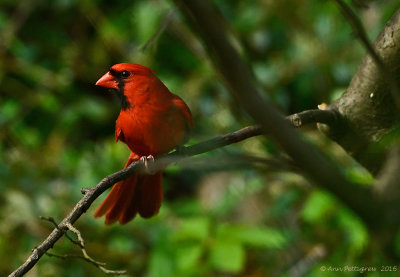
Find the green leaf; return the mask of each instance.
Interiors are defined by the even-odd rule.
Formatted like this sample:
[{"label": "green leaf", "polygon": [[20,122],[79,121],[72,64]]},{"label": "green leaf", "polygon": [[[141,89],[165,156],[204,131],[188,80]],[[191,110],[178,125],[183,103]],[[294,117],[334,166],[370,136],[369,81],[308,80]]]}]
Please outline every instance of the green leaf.
[{"label": "green leaf", "polygon": [[173,238],[175,240],[183,240],[190,239],[203,240],[207,238],[209,234],[210,224],[210,222],[208,218],[202,217],[198,217],[200,218],[195,218],[185,219],[181,220],[178,227],[176,232]]},{"label": "green leaf", "polygon": [[347,176],[349,180],[360,184],[367,185],[367,186],[374,182],[374,177],[363,167],[359,165],[355,165],[352,167],[347,169],[346,172]]},{"label": "green leaf", "polygon": [[201,245],[189,245],[185,246],[183,245],[179,245],[179,246],[176,250],[176,260],[177,266],[179,271],[186,271],[193,268],[201,257],[203,251]]},{"label": "green leaf", "polygon": [[243,242],[244,243],[251,246],[271,248],[281,248],[288,242],[284,235],[281,231],[270,228],[260,228],[254,227],[256,228],[246,228],[241,232],[240,236]]},{"label": "green leaf", "polygon": [[151,257],[149,267],[149,276],[154,277],[163,276],[167,277],[169,276],[173,276],[174,269],[173,266],[173,261],[171,258],[170,254],[162,247],[161,248],[155,249],[152,254]]},{"label": "green leaf", "polygon": [[220,226],[217,230],[217,238],[224,238],[228,240],[244,243],[246,245],[255,247],[276,248],[281,248],[288,242],[282,231],[277,230],[272,228],[265,227],[249,226],[237,226],[224,224]]},{"label": "green leaf", "polygon": [[313,223],[319,221],[325,218],[327,213],[335,208],[336,204],[335,200],[327,193],[320,191],[315,191],[310,195],[303,208],[301,214],[304,220]]},{"label": "green leaf", "polygon": [[353,250],[356,254],[360,254],[365,248],[368,243],[368,233],[365,227],[360,220],[360,219],[344,208],[338,215],[339,224],[344,230],[347,235],[351,250]]},{"label": "green leaf", "polygon": [[0,114],[0,124],[5,122],[17,116],[20,111],[20,106],[17,101],[13,100],[7,100],[6,102],[2,103],[0,103],[2,107]]},{"label": "green leaf", "polygon": [[210,258],[211,262],[214,268],[221,271],[229,273],[239,273],[244,267],[245,253],[243,247],[240,243],[236,242],[228,241],[216,241],[211,250]]},{"label": "green leaf", "polygon": [[40,134],[38,130],[39,129],[29,127],[25,125],[21,124],[17,124],[15,125],[14,125],[12,130],[15,136],[18,138],[19,142],[25,146],[33,148],[36,147],[41,143],[40,138]]}]

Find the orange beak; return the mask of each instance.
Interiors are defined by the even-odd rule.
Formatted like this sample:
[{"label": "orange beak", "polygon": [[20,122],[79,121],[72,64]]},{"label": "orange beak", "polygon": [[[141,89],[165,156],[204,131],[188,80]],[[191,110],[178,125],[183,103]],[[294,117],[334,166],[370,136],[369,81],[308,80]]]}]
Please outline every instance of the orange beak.
[{"label": "orange beak", "polygon": [[115,89],[119,89],[117,81],[116,81],[114,76],[113,76],[108,72],[102,76],[96,83],[95,85],[107,88]]}]

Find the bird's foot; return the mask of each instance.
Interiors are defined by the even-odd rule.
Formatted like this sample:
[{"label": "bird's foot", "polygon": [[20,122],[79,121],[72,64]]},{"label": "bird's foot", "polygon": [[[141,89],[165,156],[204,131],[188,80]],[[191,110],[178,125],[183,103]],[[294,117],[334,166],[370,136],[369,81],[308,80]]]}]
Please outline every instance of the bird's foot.
[{"label": "bird's foot", "polygon": [[[154,163],[155,159],[153,155],[149,155],[147,156],[141,156],[140,159],[144,164],[145,170],[146,173],[152,175],[156,173],[156,171],[154,169]],[[149,163],[150,161],[150,165]]]}]

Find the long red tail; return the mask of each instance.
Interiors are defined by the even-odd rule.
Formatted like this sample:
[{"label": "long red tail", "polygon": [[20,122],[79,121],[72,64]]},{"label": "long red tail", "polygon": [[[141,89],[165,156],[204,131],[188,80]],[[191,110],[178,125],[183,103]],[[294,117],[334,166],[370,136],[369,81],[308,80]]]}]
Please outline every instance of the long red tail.
[{"label": "long red tail", "polygon": [[[94,214],[95,218],[106,215],[105,224],[110,225],[118,220],[122,225],[130,221],[135,217],[138,212],[141,217],[148,218],[157,214],[160,208],[163,197],[162,184],[162,172],[158,172],[153,175],[135,174],[128,178],[115,184],[106,198],[99,207]],[[132,162],[137,161],[138,157],[132,153],[129,158],[125,166],[125,167],[129,166]]]}]

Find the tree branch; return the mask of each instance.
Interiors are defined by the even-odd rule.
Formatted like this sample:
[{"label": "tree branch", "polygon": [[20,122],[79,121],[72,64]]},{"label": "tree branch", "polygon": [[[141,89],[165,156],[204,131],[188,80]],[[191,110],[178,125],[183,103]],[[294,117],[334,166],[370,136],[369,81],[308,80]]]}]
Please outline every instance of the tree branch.
[{"label": "tree branch", "polygon": [[[71,230],[71,227],[100,195],[114,184],[119,181],[123,180],[135,173],[144,173],[148,171],[156,171],[161,170],[173,162],[177,162],[187,157],[200,154],[238,142],[242,141],[249,138],[263,134],[263,129],[259,126],[248,126],[232,133],[225,134],[203,142],[187,147],[180,151],[175,151],[167,155],[155,159],[154,163],[149,163],[147,169],[142,161],[138,161],[133,163],[128,167],[105,177],[100,183],[90,188],[82,189],[83,197],[75,206],[71,212],[57,225],[53,219],[43,218],[54,223],[56,226],[47,238],[37,247],[33,249],[32,253],[24,263],[8,277],[13,277],[22,276],[31,269],[50,248],[64,235],[67,230]],[[326,123],[330,122],[333,123],[336,119],[335,115],[332,111],[326,110],[308,110],[300,113],[291,115],[287,117],[287,121],[297,128],[306,124],[322,122]]]},{"label": "tree branch", "polygon": [[[373,187],[374,192],[381,200],[383,204],[384,213],[382,216],[387,226],[385,229],[386,244],[392,244],[394,238],[396,234],[400,221],[400,216],[398,212],[400,200],[400,189],[399,185],[400,175],[399,167],[400,157],[400,145],[396,144],[388,151],[382,168],[377,176],[377,179]],[[365,30],[360,20],[350,7],[342,0],[335,0],[339,6],[344,16],[351,26],[364,47],[372,58],[383,76],[390,88],[390,92],[398,110],[400,107],[400,92],[399,83],[393,72],[385,63],[372,44],[369,40]]]},{"label": "tree branch", "polygon": [[[372,46],[359,20],[346,5],[340,5],[346,18],[350,23],[354,31],[366,49],[367,53],[343,95],[329,106],[332,109],[336,109],[345,120],[344,124],[326,128],[322,125],[320,129],[329,137],[334,140],[374,175],[378,173],[384,162],[387,152],[392,146],[396,139],[390,139],[393,130],[400,123],[400,115],[396,99],[399,94],[398,88],[398,78],[400,71],[400,8],[391,18],[377,37]],[[338,4],[344,2],[338,0]]]},{"label": "tree branch", "polygon": [[[302,139],[296,131],[287,124],[273,105],[263,99],[253,83],[252,75],[247,65],[226,37],[229,32],[225,27],[229,24],[224,22],[216,8],[209,0],[175,0],[190,22],[196,27],[206,46],[216,69],[220,72],[229,90],[244,110],[260,125],[263,130],[268,130],[270,136],[279,143],[306,175],[322,188],[326,189],[334,194],[344,203],[354,211],[373,229],[376,225],[376,221],[380,212],[380,207],[370,189],[352,183],[343,176],[343,172],[331,160],[326,157],[314,146]],[[338,119],[342,119],[342,115],[338,115]]]},{"label": "tree branch", "polygon": [[385,64],[383,60],[380,56],[375,50],[373,44],[370,42],[361,22],[357,16],[349,6],[342,0],[335,0],[342,12],[345,18],[350,24],[354,32],[361,42],[364,47],[372,58],[380,70],[384,79],[390,87],[390,91],[394,101],[398,109],[400,109],[400,88],[397,79],[390,68]]},{"label": "tree branch", "polygon": [[175,15],[176,10],[175,9],[171,9],[164,17],[162,21],[159,25],[157,30],[145,44],[139,47],[139,50],[143,52],[144,52],[151,47],[154,47],[162,33],[163,33],[170,23]]},{"label": "tree branch", "polygon": [[[46,252],[46,256],[55,257],[61,259],[79,258],[87,262],[92,264],[98,268],[106,274],[119,275],[127,274],[125,270],[112,270],[105,268],[106,263],[97,261],[90,256],[87,252],[85,246],[85,242],[79,230],[69,223],[68,222],[67,228],[77,236],[78,240],[73,239],[67,232],[64,233],[70,242],[80,247],[82,255],[78,255],[72,254],[62,255]],[[41,216],[40,219],[48,221],[53,224],[58,229],[58,225],[53,217],[45,217]]]}]

